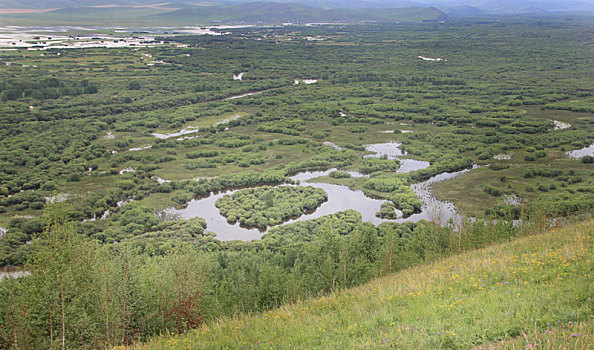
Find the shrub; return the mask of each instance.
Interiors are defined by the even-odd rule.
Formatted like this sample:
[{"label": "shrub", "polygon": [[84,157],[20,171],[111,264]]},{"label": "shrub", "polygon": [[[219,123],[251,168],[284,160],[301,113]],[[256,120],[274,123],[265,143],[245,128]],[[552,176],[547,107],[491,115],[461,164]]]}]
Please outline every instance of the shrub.
[{"label": "shrub", "polygon": [[347,172],[343,171],[333,171],[329,173],[329,176],[332,178],[337,178],[335,179],[342,178],[350,178],[351,176],[351,174]]},{"label": "shrub", "polygon": [[483,189],[484,189],[485,192],[493,196],[497,196],[498,197],[503,195],[504,193],[502,190],[497,188],[490,185],[485,185]]}]

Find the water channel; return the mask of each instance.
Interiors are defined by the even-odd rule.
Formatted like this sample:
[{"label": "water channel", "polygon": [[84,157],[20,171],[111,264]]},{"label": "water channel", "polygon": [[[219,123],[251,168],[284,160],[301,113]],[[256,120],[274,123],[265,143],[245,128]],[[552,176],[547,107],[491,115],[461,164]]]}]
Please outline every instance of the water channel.
[{"label": "water channel", "polygon": [[[434,183],[447,180],[461,175],[470,170],[439,174],[422,183],[416,184],[411,187],[415,193],[424,204],[421,212],[405,218],[399,211],[399,218],[391,220],[378,218],[375,214],[386,200],[367,197],[362,191],[349,189],[347,186],[315,182],[315,179],[321,176],[326,176],[336,168],[324,171],[312,171],[298,173],[290,178],[301,184],[323,189],[328,195],[328,200],[311,213],[307,213],[297,218],[287,221],[280,225],[285,225],[299,221],[308,220],[350,209],[358,211],[362,216],[363,222],[370,222],[376,225],[383,222],[415,222],[421,220],[438,220],[442,223],[447,223],[448,219],[459,220],[455,207],[452,203],[440,201],[433,197],[430,191],[430,186]],[[267,231],[254,228],[240,227],[239,223],[231,224],[221,215],[215,205],[217,199],[225,195],[230,195],[238,190],[229,190],[224,192],[214,193],[207,197],[191,200],[185,209],[178,209],[170,208],[165,210],[166,214],[186,219],[194,217],[203,217],[206,221],[208,230],[216,233],[219,240],[248,240],[259,239]],[[400,159],[405,153],[401,151],[398,143],[391,142],[389,143],[369,145],[365,149],[376,153],[369,156],[386,156],[390,158],[399,158],[402,165],[398,172],[402,173],[409,172],[429,166],[428,162],[409,159]],[[361,177],[366,175],[351,171],[351,177]]]},{"label": "water channel", "polygon": [[586,156],[590,156],[594,157],[594,144],[591,144],[590,146],[580,149],[566,152],[567,156],[570,158],[575,159],[580,159]]}]

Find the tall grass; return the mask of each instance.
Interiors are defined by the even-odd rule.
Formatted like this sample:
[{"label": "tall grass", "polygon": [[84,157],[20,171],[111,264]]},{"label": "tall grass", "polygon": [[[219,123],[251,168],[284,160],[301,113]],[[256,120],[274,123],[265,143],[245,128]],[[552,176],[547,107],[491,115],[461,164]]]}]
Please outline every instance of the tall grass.
[{"label": "tall grass", "polygon": [[594,294],[594,220],[558,228],[554,228],[545,233],[465,253],[428,264],[407,269],[392,275],[377,279],[362,286],[337,292],[321,298],[294,303],[269,312],[225,318],[214,324],[202,327],[181,336],[162,336],[150,343],[134,347],[145,349],[245,349],[256,348],[279,349],[400,348],[404,349],[511,348],[584,349],[594,347],[594,313],[592,309]]}]

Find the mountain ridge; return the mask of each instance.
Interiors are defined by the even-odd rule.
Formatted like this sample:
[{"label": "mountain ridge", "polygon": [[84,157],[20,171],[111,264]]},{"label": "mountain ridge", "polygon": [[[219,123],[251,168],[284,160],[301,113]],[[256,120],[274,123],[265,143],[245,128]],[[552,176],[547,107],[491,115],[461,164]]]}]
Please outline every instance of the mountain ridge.
[{"label": "mountain ridge", "polygon": [[229,6],[205,6],[182,9],[152,16],[150,17],[162,20],[174,21],[180,23],[215,21],[220,21],[228,23],[285,23],[340,22],[350,23],[370,21],[379,22],[414,21],[441,20],[447,17],[444,13],[435,8],[425,7],[415,7],[391,9],[347,9],[343,8],[323,9],[295,2],[272,2],[258,1]]},{"label": "mountain ridge", "polygon": [[33,13],[5,14],[0,17],[9,21],[20,21],[15,24],[74,25],[124,25],[129,24],[150,26],[151,25],[201,25],[227,23],[232,24],[268,24],[291,23],[353,23],[376,22],[382,23],[397,22],[416,22],[445,20],[448,15],[434,7],[377,8],[333,8],[327,9],[297,2],[282,2],[258,1],[254,2],[236,2],[227,4],[191,5],[179,2],[173,3],[161,3],[156,6],[127,5],[113,5],[57,8],[39,13]]},{"label": "mountain ridge", "polygon": [[[555,0],[505,0],[501,1],[489,0],[462,0],[456,1],[434,0],[308,0],[298,0],[299,3],[326,9],[339,8],[398,8],[419,6],[426,7],[435,7],[442,11],[453,14],[460,13],[473,15],[488,14],[527,14],[594,11],[594,2],[583,0],[571,0],[567,1]],[[129,7],[134,6],[148,7],[173,3],[182,4],[186,7],[208,4],[229,5],[249,2],[249,0],[186,0],[178,1],[156,0],[0,0],[0,9],[48,9],[99,6],[112,6]],[[293,0],[279,1],[282,2],[296,2]],[[269,2],[280,2],[277,0],[272,0]]]}]

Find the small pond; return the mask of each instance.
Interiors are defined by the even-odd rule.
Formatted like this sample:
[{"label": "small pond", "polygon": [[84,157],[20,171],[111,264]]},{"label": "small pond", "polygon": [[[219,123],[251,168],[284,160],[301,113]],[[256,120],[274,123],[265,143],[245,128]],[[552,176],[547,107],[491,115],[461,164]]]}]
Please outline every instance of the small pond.
[{"label": "small pond", "polygon": [[378,158],[384,156],[390,159],[399,159],[401,165],[397,172],[400,173],[408,173],[417,170],[427,168],[430,164],[429,162],[412,159],[402,159],[401,157],[406,155],[406,152],[400,149],[401,144],[396,142],[389,142],[383,143],[366,145],[365,149],[370,152],[374,152],[374,154],[367,155],[364,157],[371,157]]},{"label": "small pond", "polygon": [[162,134],[160,133],[153,133],[152,135],[160,139],[166,139],[174,137],[177,137],[189,134],[195,133],[199,131],[197,127],[188,127],[183,129],[178,132]]},{"label": "small pond", "polygon": [[579,159],[584,157],[585,156],[590,156],[594,157],[594,144],[591,144],[590,146],[580,149],[566,152],[569,158],[575,159]]}]

